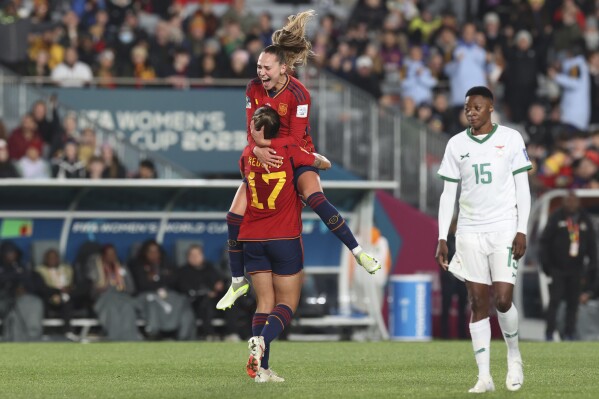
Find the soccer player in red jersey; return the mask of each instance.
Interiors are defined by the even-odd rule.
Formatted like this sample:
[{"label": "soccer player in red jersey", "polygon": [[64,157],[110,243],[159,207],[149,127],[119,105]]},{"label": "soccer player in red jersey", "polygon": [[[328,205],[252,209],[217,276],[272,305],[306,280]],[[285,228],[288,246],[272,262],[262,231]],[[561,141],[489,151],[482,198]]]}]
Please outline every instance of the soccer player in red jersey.
[{"label": "soccer player in red jersey", "polygon": [[[253,155],[267,169],[280,166],[283,159],[274,147],[295,144],[309,152],[314,152],[314,146],[309,131],[309,118],[311,103],[310,94],[303,84],[296,78],[292,76],[295,66],[305,64],[311,52],[311,44],[305,37],[305,27],[309,19],[314,16],[314,11],[310,10],[290,17],[286,26],[272,33],[273,44],[265,48],[260,55],[257,64],[257,77],[246,86],[246,113],[249,144],[244,151],[242,157]],[[325,197],[316,168],[306,166],[294,169],[298,191],[306,202],[329,228],[352,252],[358,263],[370,273],[375,273],[381,266],[377,259],[366,253],[358,243],[351,230],[337,210]],[[226,294],[217,305],[217,309],[225,309],[233,305],[237,298],[248,292],[249,285],[244,277],[243,254],[237,237],[246,209],[246,187],[242,184],[239,188],[227,216],[227,222],[229,233],[228,248],[233,281]],[[252,115],[257,108],[265,105],[274,109],[280,117],[280,131],[277,138],[267,139],[261,130],[256,130],[252,123]]]},{"label": "soccer player in red jersey", "polygon": [[[246,189],[247,209],[239,231],[238,241],[243,242],[244,263],[246,269],[251,276],[257,299],[257,309],[252,322],[253,337],[249,339],[250,356],[246,369],[248,374],[258,382],[277,382],[285,381],[269,368],[270,343],[279,335],[290,321],[298,305],[303,279],[303,250],[301,240],[302,224],[301,217],[302,205],[295,188],[294,170],[303,166],[308,166],[321,169],[328,169],[331,165],[329,161],[321,155],[308,152],[295,143],[272,146],[283,159],[281,165],[266,171],[255,155],[251,154],[242,157],[242,164],[247,181]],[[273,108],[264,105],[256,110],[253,119],[258,128],[264,127],[264,137],[275,137],[279,128],[279,116]]]}]

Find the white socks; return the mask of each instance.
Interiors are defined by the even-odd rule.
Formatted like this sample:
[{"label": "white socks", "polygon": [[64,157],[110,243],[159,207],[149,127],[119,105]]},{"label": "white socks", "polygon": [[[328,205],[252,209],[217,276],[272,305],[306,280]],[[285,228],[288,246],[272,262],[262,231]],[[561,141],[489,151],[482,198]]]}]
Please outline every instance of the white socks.
[{"label": "white socks", "polygon": [[481,378],[490,376],[490,348],[491,332],[489,318],[486,318],[474,323],[470,323],[469,325],[475,357],[479,371],[478,377]]},{"label": "white socks", "polygon": [[351,250],[352,254],[355,256],[357,256],[362,250],[362,248],[359,244],[358,246]]},{"label": "white socks", "polygon": [[518,312],[513,303],[508,311],[504,313],[497,311],[498,319],[501,330],[508,348],[508,358],[520,358],[518,334]]},{"label": "white socks", "polygon": [[242,283],[244,281],[244,277],[232,277],[232,283]]}]

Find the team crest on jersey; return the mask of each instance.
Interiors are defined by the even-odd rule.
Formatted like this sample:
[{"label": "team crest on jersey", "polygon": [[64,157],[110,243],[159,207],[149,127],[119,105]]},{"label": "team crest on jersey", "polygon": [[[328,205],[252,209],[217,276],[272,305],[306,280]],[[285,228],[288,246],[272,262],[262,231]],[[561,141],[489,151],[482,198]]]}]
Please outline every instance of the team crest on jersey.
[{"label": "team crest on jersey", "polygon": [[287,114],[288,109],[288,105],[284,103],[280,103],[278,107],[278,111],[277,111],[280,116],[283,116]]},{"label": "team crest on jersey", "polygon": [[249,97],[250,96],[246,96],[246,109],[250,109],[251,107],[251,101]]}]

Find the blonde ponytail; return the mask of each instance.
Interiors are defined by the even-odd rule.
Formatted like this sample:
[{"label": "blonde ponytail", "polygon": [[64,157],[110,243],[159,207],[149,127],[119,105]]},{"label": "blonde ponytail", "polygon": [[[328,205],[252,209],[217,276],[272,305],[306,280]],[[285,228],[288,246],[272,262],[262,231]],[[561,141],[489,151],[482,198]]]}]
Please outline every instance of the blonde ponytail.
[{"label": "blonde ponytail", "polygon": [[310,41],[305,37],[306,33],[306,25],[316,14],[314,10],[308,10],[289,17],[288,22],[284,27],[274,32],[272,36],[273,45],[279,47],[284,53],[285,62],[292,71],[296,65],[305,65],[308,58],[314,55]]}]

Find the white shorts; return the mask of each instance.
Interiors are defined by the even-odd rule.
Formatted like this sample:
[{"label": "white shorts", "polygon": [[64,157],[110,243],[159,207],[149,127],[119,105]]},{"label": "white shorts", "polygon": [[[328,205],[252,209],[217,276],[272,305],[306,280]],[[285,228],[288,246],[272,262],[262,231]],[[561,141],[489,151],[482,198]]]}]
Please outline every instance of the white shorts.
[{"label": "white shorts", "polygon": [[516,232],[512,231],[473,233],[456,233],[456,252],[449,266],[448,270],[461,280],[490,285],[494,282],[504,282],[515,284],[517,275],[518,263],[512,256],[512,245]]}]

